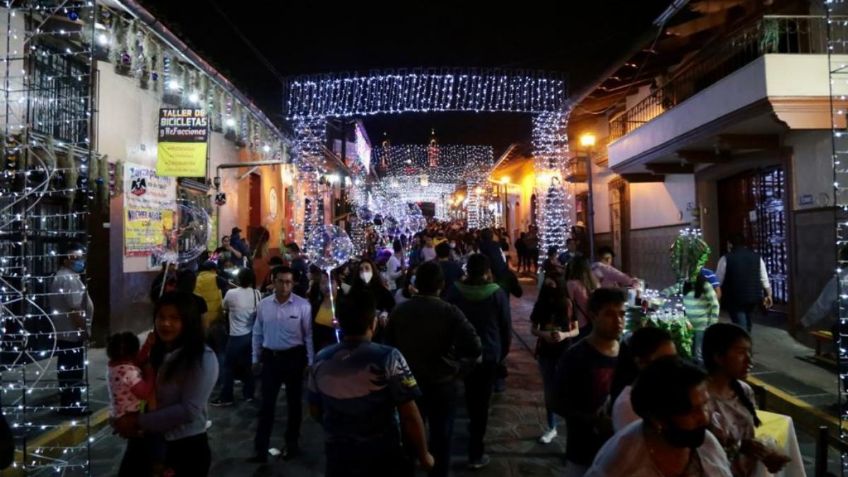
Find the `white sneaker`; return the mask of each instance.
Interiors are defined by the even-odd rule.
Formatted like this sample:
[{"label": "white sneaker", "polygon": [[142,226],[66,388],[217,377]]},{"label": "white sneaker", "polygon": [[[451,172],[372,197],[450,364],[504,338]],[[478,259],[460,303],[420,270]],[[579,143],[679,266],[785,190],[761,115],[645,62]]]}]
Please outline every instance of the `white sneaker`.
[{"label": "white sneaker", "polygon": [[205,429],[207,430],[211,428],[212,426],[212,421],[207,419]]},{"label": "white sneaker", "polygon": [[539,442],[543,444],[550,444],[553,440],[553,439],[557,437],[558,433],[555,427],[547,431],[539,438]]}]

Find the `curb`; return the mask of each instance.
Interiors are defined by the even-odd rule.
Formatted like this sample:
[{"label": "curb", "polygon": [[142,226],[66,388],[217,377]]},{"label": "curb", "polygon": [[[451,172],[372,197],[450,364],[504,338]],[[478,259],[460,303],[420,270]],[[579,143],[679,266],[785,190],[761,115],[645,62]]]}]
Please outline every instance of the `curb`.
[{"label": "curb", "polygon": [[848,423],[844,424],[840,431],[840,421],[838,417],[834,416],[811,404],[757,378],[749,375],[745,380],[753,386],[763,389],[767,395],[766,400],[768,410],[791,416],[796,426],[812,436],[817,436],[821,426],[827,427],[830,440],[829,444],[844,451],[848,448],[848,443],[840,439],[840,434],[848,431]]},{"label": "curb", "polygon": [[[36,449],[54,447],[68,447],[82,444],[100,430],[109,424],[109,408],[103,408],[89,416],[87,425],[83,424],[71,425],[71,421],[66,421],[56,428],[28,440],[27,445],[31,457]],[[15,454],[15,460],[12,466],[1,473],[5,477],[22,477],[26,475],[32,475],[32,471],[25,471],[22,466],[24,456],[22,450],[16,449]],[[51,456],[48,452],[39,454],[45,456]]]}]

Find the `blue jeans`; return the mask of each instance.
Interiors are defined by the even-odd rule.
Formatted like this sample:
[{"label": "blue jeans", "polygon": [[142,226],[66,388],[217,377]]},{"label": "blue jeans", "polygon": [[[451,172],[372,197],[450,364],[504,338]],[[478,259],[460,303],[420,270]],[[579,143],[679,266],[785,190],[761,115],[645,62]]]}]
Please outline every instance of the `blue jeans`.
[{"label": "blue jeans", "polygon": [[221,368],[221,378],[222,386],[219,398],[223,401],[233,401],[233,392],[235,375],[237,371],[241,371],[243,382],[243,387],[242,392],[244,399],[253,399],[255,386],[253,373],[251,372],[252,348],[252,334],[249,334],[241,336],[230,336],[227,342],[224,352],[223,366]]},{"label": "blue jeans", "polygon": [[703,341],[705,330],[697,330],[693,332],[692,347],[692,359],[695,363],[699,365],[703,365],[702,345]]},{"label": "blue jeans", "polygon": [[540,356],[538,359],[539,367],[542,375],[546,413],[548,429],[554,429],[557,425],[556,415],[552,409],[555,390],[555,372],[558,358]]},{"label": "blue jeans", "polygon": [[740,305],[736,305],[728,306],[727,308],[731,321],[744,329],[750,334],[752,329],[752,322],[753,314],[758,305],[756,304]]}]

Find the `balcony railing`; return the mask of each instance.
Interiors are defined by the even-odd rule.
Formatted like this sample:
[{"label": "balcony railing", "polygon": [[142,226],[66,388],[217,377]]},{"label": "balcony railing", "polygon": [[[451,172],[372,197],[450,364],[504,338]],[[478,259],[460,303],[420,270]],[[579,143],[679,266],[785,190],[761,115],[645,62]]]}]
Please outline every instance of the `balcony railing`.
[{"label": "balcony railing", "polygon": [[[690,61],[678,68],[681,72],[659,87],[653,89],[648,96],[619,116],[610,121],[610,141],[615,140],[635,130],[665,112],[761,56],[768,53],[791,54],[827,54],[827,19],[823,16],[772,16],[763,16],[758,22],[747,25],[728,37],[719,38],[705,47]],[[844,37],[848,30],[848,17],[832,17],[831,27],[834,37]],[[848,52],[848,43],[835,44],[833,53],[842,54]]]},{"label": "balcony railing", "polygon": [[585,157],[574,156],[569,159],[566,164],[566,179],[571,182],[575,183],[587,181],[587,175],[588,177]]}]

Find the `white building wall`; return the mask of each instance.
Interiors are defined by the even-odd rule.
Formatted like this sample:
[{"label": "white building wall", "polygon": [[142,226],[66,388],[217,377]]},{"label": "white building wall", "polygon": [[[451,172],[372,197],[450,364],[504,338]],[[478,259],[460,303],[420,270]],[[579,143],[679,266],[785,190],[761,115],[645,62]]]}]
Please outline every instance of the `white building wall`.
[{"label": "white building wall", "polygon": [[[157,155],[158,111],[163,105],[161,101],[161,92],[141,89],[137,79],[116,74],[112,64],[98,61],[98,98],[97,137],[98,153],[108,155],[109,162],[124,161],[155,168]],[[238,170],[233,169],[222,172],[222,191],[227,194],[227,205],[220,208],[219,231],[228,231],[238,223],[239,215]],[[218,164],[238,162],[239,154],[235,144],[225,139],[223,134],[213,132],[210,137],[210,164],[206,175],[213,178]],[[147,257],[123,257],[123,273],[149,272]],[[113,223],[113,233],[120,234],[123,247],[123,223]]]},{"label": "white building wall", "polygon": [[791,206],[792,210],[799,210],[829,206],[833,204],[833,176],[831,131],[814,130],[810,131],[791,131],[784,138],[784,144],[793,150],[792,164],[793,176]]},{"label": "white building wall", "polygon": [[630,183],[631,211],[631,229],[637,229],[659,227],[687,223],[692,219],[689,211],[695,207],[695,185],[693,175],[686,174],[684,175],[666,175],[665,182],[651,183]]},{"label": "white building wall", "polygon": [[593,183],[592,200],[594,207],[594,234],[611,233],[611,226],[609,208],[609,182],[618,176],[609,169],[592,164]]}]

